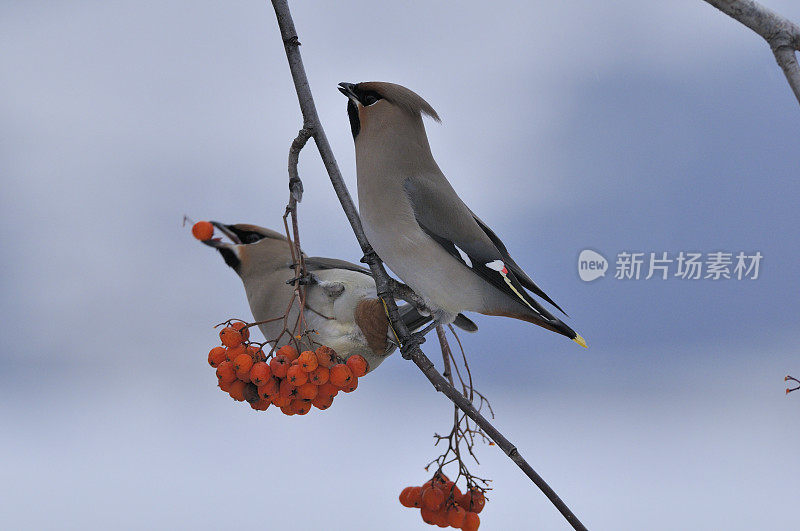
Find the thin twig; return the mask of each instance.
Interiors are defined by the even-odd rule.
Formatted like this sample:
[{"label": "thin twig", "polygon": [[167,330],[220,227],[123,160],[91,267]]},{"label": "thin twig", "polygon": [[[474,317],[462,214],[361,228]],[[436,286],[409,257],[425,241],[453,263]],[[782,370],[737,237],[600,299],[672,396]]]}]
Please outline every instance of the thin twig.
[{"label": "thin twig", "polygon": [[447,378],[451,385],[454,385],[453,376],[451,370],[450,361],[452,358],[452,354],[444,329],[442,325],[437,325],[436,328],[437,335],[442,353],[444,366],[443,376]]},{"label": "thin twig", "polygon": [[[787,387],[786,392],[785,390],[786,394],[788,394],[795,391],[800,390],[800,380],[797,379],[790,375],[787,375],[784,380],[785,382],[791,381],[797,384],[795,387],[791,388]],[[786,384],[789,385],[794,385],[792,384]]]},{"label": "thin twig", "polygon": [[368,242],[358,213],[343,179],[334,155],[318,116],[299,50],[300,44],[287,0],[271,0],[276,16],[303,118],[303,127],[310,130],[334,189],[364,254],[363,261],[369,265],[376,283],[377,294],[384,302],[393,329],[400,341],[400,348],[403,358],[412,360],[428,379],[436,390],[444,394],[479,426],[540,489],[555,506],[573,528],[581,530],[586,528],[557,494],[520,454],[516,447],[485,418],[479,412],[474,405],[441,375],[419,347],[424,338],[413,336],[399,317],[397,306],[394,300],[388,276],[382,263]]},{"label": "thin twig", "polygon": [[298,135],[292,143],[290,149],[288,161],[289,182],[290,196],[290,207],[294,207],[296,203],[302,202],[303,185],[298,172],[299,155],[312,133],[310,129],[303,127],[298,133]]}]

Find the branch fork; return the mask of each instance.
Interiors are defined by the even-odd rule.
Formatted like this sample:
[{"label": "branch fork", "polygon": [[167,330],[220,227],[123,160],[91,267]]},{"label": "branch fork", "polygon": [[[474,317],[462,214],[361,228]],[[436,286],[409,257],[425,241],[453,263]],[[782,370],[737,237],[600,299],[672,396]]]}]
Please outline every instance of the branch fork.
[{"label": "branch fork", "polygon": [[773,53],[778,64],[782,69],[791,88],[800,104],[800,66],[797,61],[796,52],[800,50],[800,26],[753,0],[704,0],[709,4],[748,27],[767,41]]}]

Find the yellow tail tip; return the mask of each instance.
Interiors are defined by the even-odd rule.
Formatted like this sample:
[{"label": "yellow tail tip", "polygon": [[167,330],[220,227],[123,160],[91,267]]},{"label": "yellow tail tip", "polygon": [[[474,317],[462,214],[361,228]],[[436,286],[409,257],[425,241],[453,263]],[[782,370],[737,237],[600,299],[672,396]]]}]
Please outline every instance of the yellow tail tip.
[{"label": "yellow tail tip", "polygon": [[576,337],[572,340],[581,346],[585,348],[588,348],[586,342],[582,336],[578,335],[576,335]]}]

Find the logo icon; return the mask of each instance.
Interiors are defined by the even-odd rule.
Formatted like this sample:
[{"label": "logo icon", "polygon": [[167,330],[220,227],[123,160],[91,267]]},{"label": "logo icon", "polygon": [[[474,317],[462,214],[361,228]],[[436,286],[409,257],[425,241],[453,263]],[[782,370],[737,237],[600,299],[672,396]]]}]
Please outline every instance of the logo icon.
[{"label": "logo icon", "polygon": [[578,259],[578,273],[581,279],[586,282],[590,282],[604,276],[608,268],[608,262],[604,256],[590,249],[585,249],[580,252]]}]

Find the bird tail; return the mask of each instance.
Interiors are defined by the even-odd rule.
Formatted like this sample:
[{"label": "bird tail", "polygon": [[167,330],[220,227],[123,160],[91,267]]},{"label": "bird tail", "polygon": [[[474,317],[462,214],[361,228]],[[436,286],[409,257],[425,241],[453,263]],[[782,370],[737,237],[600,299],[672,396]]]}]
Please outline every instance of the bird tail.
[{"label": "bird tail", "polygon": [[512,316],[535,324],[565,336],[584,348],[588,348],[584,338],[563,322],[549,314],[546,316],[550,318],[549,320],[544,318],[540,315],[536,314],[531,316],[517,315]]},{"label": "bird tail", "polygon": [[400,318],[410,331],[414,331],[421,328],[431,321],[432,319],[429,315],[427,316],[421,314],[409,303],[398,308]]}]

